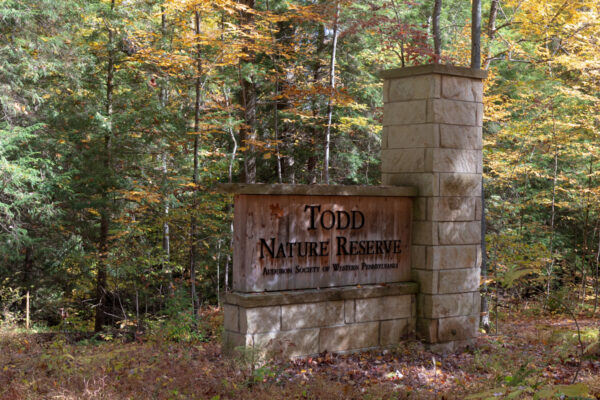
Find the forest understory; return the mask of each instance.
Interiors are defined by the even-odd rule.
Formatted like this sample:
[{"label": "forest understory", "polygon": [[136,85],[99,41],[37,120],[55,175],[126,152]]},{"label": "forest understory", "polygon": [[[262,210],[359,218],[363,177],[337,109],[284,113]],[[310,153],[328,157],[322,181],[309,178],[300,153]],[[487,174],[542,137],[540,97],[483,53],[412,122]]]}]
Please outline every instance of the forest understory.
[{"label": "forest understory", "polygon": [[409,341],[390,349],[344,355],[325,353],[317,356],[288,361],[273,355],[265,362],[251,362],[247,355],[225,356],[221,353],[220,338],[222,311],[217,308],[203,309],[200,326],[204,336],[201,340],[174,341],[164,337],[162,331],[146,331],[131,335],[117,331],[94,336],[70,331],[27,333],[22,330],[5,328],[0,333],[0,398],[5,399],[253,399],[448,399],[527,398],[544,399],[557,398],[600,399],[600,350],[598,346],[599,321],[587,315],[572,316],[548,313],[536,305],[518,308],[512,307],[492,315],[492,332],[480,334],[474,348],[451,354],[433,354],[417,341]]}]

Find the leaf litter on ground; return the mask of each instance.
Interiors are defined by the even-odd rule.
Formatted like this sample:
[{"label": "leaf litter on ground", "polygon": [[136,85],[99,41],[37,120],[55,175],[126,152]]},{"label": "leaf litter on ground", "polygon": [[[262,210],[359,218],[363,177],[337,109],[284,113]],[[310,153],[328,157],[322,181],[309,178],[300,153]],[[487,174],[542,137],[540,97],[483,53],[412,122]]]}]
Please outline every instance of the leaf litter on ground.
[{"label": "leaf litter on ground", "polygon": [[[500,335],[479,335],[473,348],[449,354],[438,354],[428,351],[419,341],[408,341],[394,348],[347,354],[324,352],[318,355],[291,360],[274,359],[262,364],[250,364],[241,357],[225,357],[216,338],[208,342],[178,343],[149,337],[128,343],[116,340],[96,342],[70,340],[68,335],[57,334],[53,336],[4,332],[0,333],[0,399],[60,398],[69,399],[116,399],[139,398],[174,399],[231,399],[246,398],[285,399],[289,398],[314,399],[410,398],[415,399],[510,398],[552,398],[584,388],[587,398],[600,398],[600,362],[597,354],[584,354],[577,340],[573,336],[576,332],[573,322],[561,317],[535,318],[514,317],[509,321],[503,321]],[[581,318],[578,325],[587,332],[598,329],[598,320]],[[582,345],[589,347],[590,341],[584,341]]]}]

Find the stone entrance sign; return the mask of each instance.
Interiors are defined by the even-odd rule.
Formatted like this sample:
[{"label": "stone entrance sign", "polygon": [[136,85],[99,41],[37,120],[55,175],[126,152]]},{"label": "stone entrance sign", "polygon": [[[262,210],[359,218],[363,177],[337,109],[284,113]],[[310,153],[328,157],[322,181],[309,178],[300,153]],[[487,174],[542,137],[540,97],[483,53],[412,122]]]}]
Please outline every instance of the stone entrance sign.
[{"label": "stone entrance sign", "polygon": [[399,187],[375,188],[338,186],[238,185],[222,185],[222,190],[235,192],[233,290],[243,292],[256,292],[329,287],[409,281],[411,277],[410,266],[410,255],[411,199],[407,195],[416,195],[416,189]]},{"label": "stone entrance sign", "polygon": [[241,346],[261,351],[272,351],[291,357],[330,351],[351,351],[393,345],[414,336],[426,342],[435,350],[444,351],[471,344],[476,336],[479,318],[479,288],[481,253],[481,209],[483,93],[484,71],[436,64],[385,71],[381,75],[384,79],[384,107],[381,160],[382,182],[389,186],[223,185],[220,190],[235,194],[233,291],[224,297],[224,346],[227,351]]}]

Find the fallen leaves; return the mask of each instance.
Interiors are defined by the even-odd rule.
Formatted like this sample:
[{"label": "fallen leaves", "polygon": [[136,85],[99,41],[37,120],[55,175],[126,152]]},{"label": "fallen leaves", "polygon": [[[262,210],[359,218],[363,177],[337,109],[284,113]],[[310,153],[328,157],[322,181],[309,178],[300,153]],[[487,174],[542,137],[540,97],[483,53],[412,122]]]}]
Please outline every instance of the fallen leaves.
[{"label": "fallen leaves", "polygon": [[[572,338],[574,325],[566,320],[555,319],[543,321],[512,316],[512,320],[503,322],[499,335],[479,337],[474,350],[443,355],[431,353],[420,342],[410,341],[391,349],[350,354],[325,353],[292,361],[280,360],[254,366],[240,358],[223,357],[217,338],[208,343],[191,344],[170,342],[148,336],[145,340],[129,343],[114,341],[93,343],[70,339],[61,334],[48,335],[0,334],[0,398],[14,399],[31,398],[148,398],[289,399],[355,399],[368,398],[451,399],[478,398],[530,398],[588,391],[590,396],[600,394],[600,360],[593,354],[579,362],[576,341],[566,342],[560,338]],[[206,309],[202,319],[220,322],[220,312],[216,309]],[[597,329],[597,322],[591,319],[578,321],[583,329]],[[577,386],[570,385],[578,370]]]}]

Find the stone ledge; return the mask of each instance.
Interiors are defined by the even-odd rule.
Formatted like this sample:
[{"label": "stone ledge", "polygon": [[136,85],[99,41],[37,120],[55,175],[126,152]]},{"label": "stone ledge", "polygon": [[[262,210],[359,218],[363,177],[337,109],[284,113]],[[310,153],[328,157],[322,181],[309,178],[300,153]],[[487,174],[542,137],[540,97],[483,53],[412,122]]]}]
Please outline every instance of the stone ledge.
[{"label": "stone ledge", "polygon": [[403,282],[383,285],[367,285],[359,287],[351,286],[322,289],[299,290],[289,291],[258,293],[227,293],[224,298],[224,303],[249,308],[282,305],[313,303],[328,301],[360,299],[389,296],[394,296],[418,293],[418,284],[415,282]]},{"label": "stone ledge", "polygon": [[377,74],[380,78],[387,79],[402,78],[406,77],[430,74],[438,74],[455,76],[478,79],[486,79],[488,74],[486,70],[476,69],[440,64],[429,64],[427,65],[422,65],[381,71]]},{"label": "stone ledge", "polygon": [[232,184],[218,184],[216,189],[220,192],[236,194],[253,195],[296,195],[319,196],[364,196],[387,197],[393,196],[398,197],[414,197],[418,194],[417,188],[405,186],[370,186],[348,185],[301,185],[279,184],[248,184],[234,183]]}]

